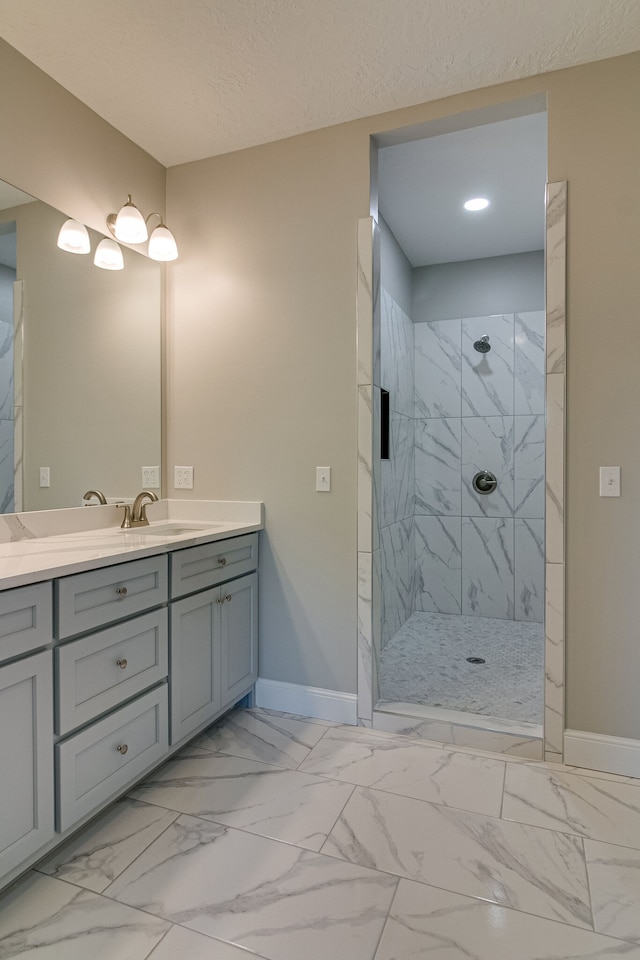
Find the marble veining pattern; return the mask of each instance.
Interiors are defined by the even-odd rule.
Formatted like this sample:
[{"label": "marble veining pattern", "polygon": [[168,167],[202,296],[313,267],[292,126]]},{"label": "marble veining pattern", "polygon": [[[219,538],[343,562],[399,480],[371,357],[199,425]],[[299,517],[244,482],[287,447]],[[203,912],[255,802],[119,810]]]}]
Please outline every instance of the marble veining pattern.
[{"label": "marble veining pattern", "polygon": [[515,369],[514,392],[514,411],[515,415],[530,414],[544,414],[545,404],[544,378],[545,374],[545,311],[515,313]]},{"label": "marble veining pattern", "polygon": [[416,323],[414,327],[415,355],[414,361],[415,379],[415,405],[413,415],[417,418],[435,418],[460,417],[462,408],[461,391],[462,366],[461,361],[461,320],[446,320],[429,323]]},{"label": "marble veining pattern", "polygon": [[516,620],[532,621],[542,625],[544,618],[544,520],[524,520],[516,519],[514,525],[514,570],[515,616]]},{"label": "marble veining pattern", "polygon": [[415,500],[414,511],[416,515],[461,516],[461,419],[443,419],[415,420]]},{"label": "marble veining pattern", "polygon": [[462,517],[462,609],[463,615],[508,619],[514,619],[514,521],[509,519],[494,519],[475,517]]},{"label": "marble veining pattern", "polygon": [[[462,417],[472,417],[510,416],[514,414],[514,316],[503,315],[462,319]],[[483,355],[475,350],[473,344],[484,335],[489,336],[491,350]]]},{"label": "marble veining pattern", "polygon": [[416,516],[414,526],[416,567],[414,605],[415,611],[429,612],[445,614],[461,614],[461,574],[462,566],[461,517]]},{"label": "marble veining pattern", "polygon": [[[640,780],[522,760],[515,756],[425,742],[417,731],[410,737],[253,709],[233,712],[147,779],[147,793],[153,803],[125,800],[108,809],[40,867],[51,875],[34,871],[0,895],[0,960],[176,960],[249,960],[324,960],[328,955],[358,960],[515,960],[640,959]],[[312,813],[303,793],[293,787],[293,779],[323,786],[342,803],[312,814],[324,819],[322,850],[310,850],[296,830]],[[253,827],[232,826],[173,809],[177,794],[191,810],[221,803],[227,815],[241,823],[254,814]],[[273,785],[268,801],[251,780],[259,769]],[[262,817],[267,807],[283,828],[283,840],[270,837],[271,817]],[[242,752],[249,745],[250,759],[215,751],[218,746]],[[296,770],[290,765],[305,753]]]}]

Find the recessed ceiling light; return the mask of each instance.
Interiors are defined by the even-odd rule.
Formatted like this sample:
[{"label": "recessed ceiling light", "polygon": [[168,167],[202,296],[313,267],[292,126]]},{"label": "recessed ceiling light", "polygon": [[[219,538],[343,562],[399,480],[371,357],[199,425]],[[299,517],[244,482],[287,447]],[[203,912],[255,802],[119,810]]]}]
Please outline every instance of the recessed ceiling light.
[{"label": "recessed ceiling light", "polygon": [[485,209],[489,204],[489,199],[478,197],[467,200],[464,204],[464,208],[469,211],[477,211]]}]

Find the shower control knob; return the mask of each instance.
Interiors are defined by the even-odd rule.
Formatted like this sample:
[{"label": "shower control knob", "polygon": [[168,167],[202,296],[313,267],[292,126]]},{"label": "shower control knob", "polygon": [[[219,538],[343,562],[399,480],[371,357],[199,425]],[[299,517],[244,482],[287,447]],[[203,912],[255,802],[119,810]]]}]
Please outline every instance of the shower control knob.
[{"label": "shower control knob", "polygon": [[493,493],[497,487],[498,481],[494,474],[489,471],[480,471],[473,476],[472,485],[475,492],[482,495],[487,495]]}]

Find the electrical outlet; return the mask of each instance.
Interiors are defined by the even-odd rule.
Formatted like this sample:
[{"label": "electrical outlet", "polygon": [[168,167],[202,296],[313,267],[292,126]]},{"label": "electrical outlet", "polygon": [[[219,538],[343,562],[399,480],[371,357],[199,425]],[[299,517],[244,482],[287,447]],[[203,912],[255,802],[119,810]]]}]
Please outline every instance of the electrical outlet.
[{"label": "electrical outlet", "polygon": [[160,471],[159,466],[142,466],[141,470],[142,478],[142,487],[146,489],[159,489],[160,485]]},{"label": "electrical outlet", "polygon": [[174,466],[174,489],[193,489],[193,466]]},{"label": "electrical outlet", "polygon": [[42,488],[50,488],[50,469],[47,465],[47,467],[39,467],[39,486]]}]

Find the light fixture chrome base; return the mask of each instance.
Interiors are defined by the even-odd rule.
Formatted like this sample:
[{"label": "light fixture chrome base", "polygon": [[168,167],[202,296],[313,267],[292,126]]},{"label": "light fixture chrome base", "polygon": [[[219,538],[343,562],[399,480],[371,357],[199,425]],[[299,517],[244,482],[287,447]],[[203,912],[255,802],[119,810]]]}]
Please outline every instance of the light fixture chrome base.
[{"label": "light fixture chrome base", "polygon": [[106,223],[107,227],[114,238],[116,237],[115,230],[115,225],[118,214],[112,213],[106,217]]}]

